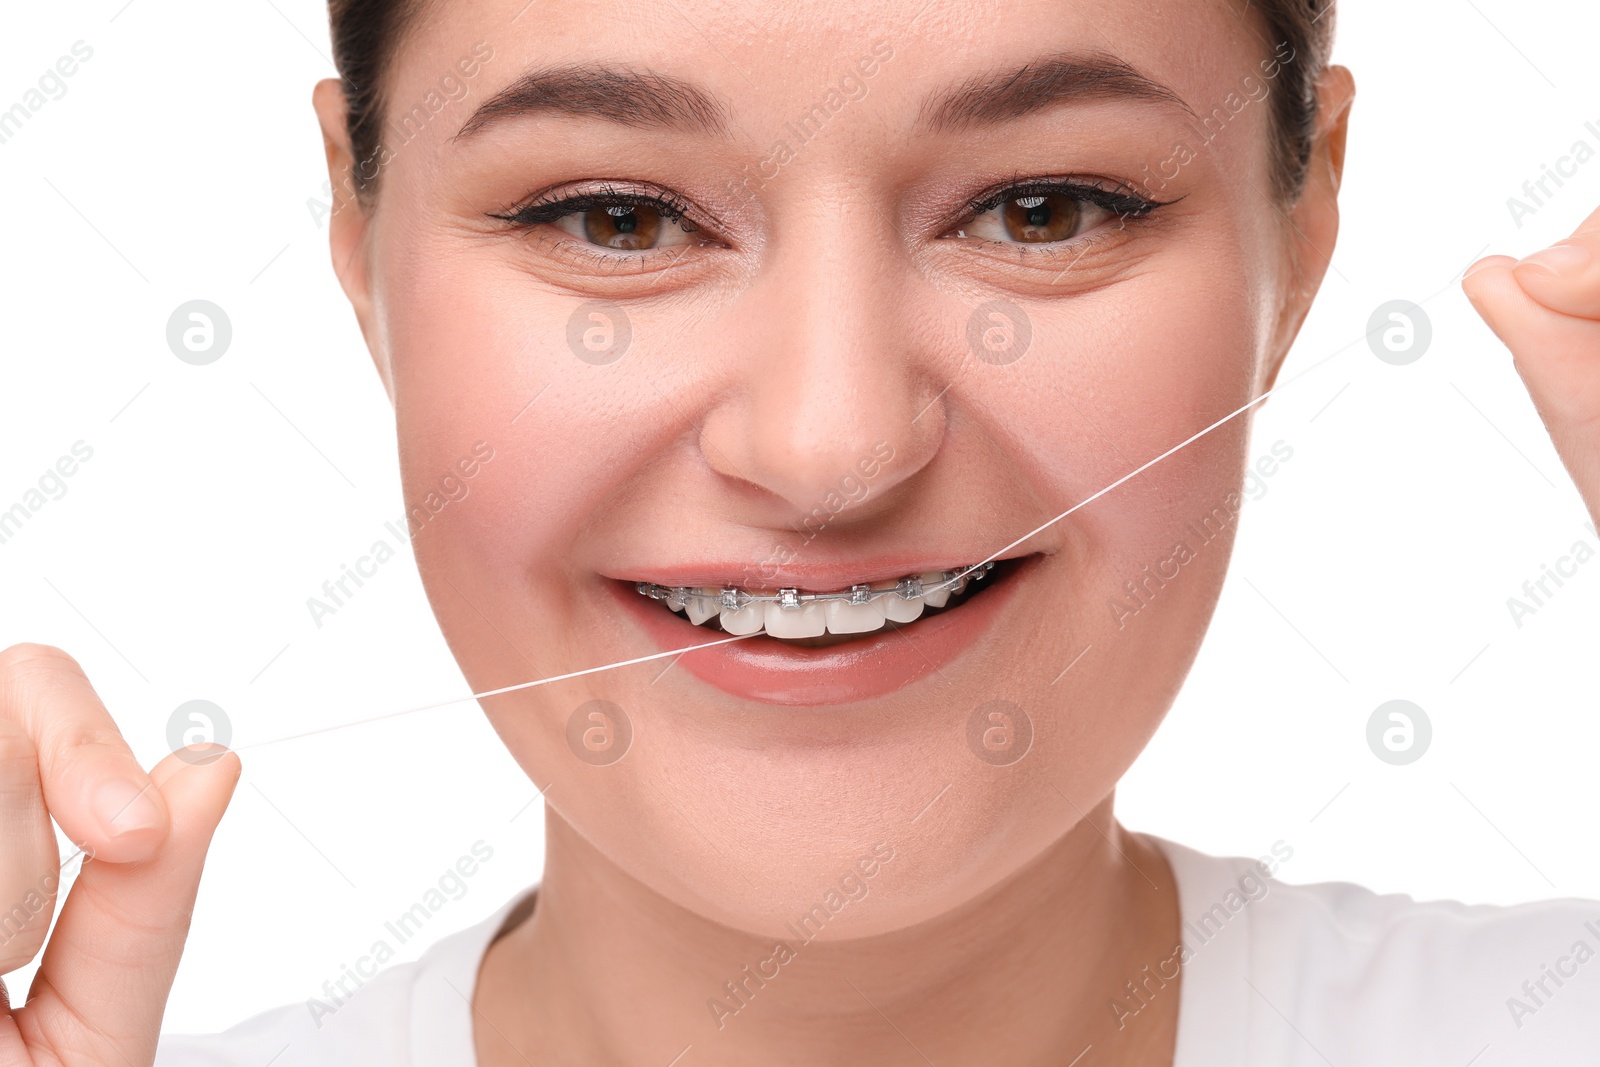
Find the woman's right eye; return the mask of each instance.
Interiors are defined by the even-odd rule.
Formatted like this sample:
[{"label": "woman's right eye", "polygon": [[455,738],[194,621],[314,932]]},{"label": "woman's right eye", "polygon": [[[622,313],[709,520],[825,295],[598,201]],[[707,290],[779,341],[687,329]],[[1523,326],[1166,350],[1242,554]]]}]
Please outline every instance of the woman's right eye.
[{"label": "woman's right eye", "polygon": [[638,251],[688,244],[698,241],[693,227],[681,218],[673,218],[658,208],[640,204],[614,204],[606,206],[595,206],[561,216],[553,222],[561,230],[600,247],[619,250]]},{"label": "woman's right eye", "polygon": [[496,216],[527,230],[548,224],[592,247],[620,251],[645,251],[702,243],[705,239],[679,206],[657,197],[613,193],[609,194],[583,194],[534,202],[512,213]]}]

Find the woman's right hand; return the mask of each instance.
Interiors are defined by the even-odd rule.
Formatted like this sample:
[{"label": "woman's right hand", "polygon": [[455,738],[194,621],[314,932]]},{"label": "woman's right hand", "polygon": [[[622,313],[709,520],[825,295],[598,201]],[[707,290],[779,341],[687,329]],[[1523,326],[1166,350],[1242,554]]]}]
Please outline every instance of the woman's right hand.
[{"label": "woman's right hand", "polygon": [[[188,929],[205,854],[241,771],[232,752],[213,757],[194,747],[167,757],[146,775],[76,661],[57,648],[22,643],[0,653],[0,975],[30,962],[43,946],[44,956],[23,1008],[0,1003],[0,1065],[141,1067],[153,1063],[164,1008]],[[46,946],[61,866],[51,817],[87,855]]]}]

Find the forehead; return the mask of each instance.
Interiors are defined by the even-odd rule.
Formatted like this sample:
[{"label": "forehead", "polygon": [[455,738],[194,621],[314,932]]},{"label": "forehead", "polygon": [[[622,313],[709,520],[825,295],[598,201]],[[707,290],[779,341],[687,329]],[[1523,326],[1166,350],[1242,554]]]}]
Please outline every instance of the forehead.
[{"label": "forehead", "polygon": [[[993,79],[1050,56],[1090,54],[1114,60],[1165,87],[1196,115],[1209,112],[1260,70],[1260,60],[1273,51],[1258,17],[1233,0],[872,0],[576,0],[434,0],[410,29],[389,66],[387,95],[391,106],[426,95],[444,79],[472,69],[470,93],[474,107],[507,87],[529,70],[590,64],[663,75],[704,91],[723,111],[728,132],[759,140],[842,81],[872,69],[868,106],[852,108],[860,116],[909,125],[952,89]],[[492,61],[462,66],[462,60],[492,49]],[[458,128],[472,111],[463,108],[451,125]]]}]

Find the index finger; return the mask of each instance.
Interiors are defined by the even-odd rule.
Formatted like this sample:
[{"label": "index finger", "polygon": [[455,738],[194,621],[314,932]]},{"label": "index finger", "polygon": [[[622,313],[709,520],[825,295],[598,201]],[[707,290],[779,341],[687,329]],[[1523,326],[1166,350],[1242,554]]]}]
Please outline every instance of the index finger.
[{"label": "index finger", "polygon": [[24,727],[38,749],[41,784],[50,813],[74,842],[99,859],[117,863],[144,860],[160,845],[171,823],[166,803],[132,753],[111,716],[76,661],[64,651],[47,645],[19,644],[0,652],[0,714]]}]

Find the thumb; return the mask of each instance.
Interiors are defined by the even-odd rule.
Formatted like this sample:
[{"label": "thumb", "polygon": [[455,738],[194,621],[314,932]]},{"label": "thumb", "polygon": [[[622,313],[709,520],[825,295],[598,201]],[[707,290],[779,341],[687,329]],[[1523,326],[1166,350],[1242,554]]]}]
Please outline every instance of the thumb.
[{"label": "thumb", "polygon": [[131,864],[88,859],[70,892],[50,940],[26,1005],[16,1013],[17,1026],[31,1048],[49,1048],[64,1062],[151,1064],[166,1001],[186,938],[206,852],[240,775],[239,757],[214,745],[211,753],[197,746],[167,756],[149,775],[171,811],[171,831],[151,858]]},{"label": "thumb", "polygon": [[1472,304],[1512,354],[1513,361],[1563,461],[1593,515],[1600,519],[1600,254],[1600,215],[1598,211],[1569,239],[1520,261],[1494,255],[1476,263],[1461,283]]}]

